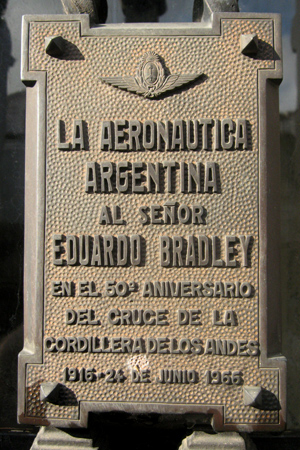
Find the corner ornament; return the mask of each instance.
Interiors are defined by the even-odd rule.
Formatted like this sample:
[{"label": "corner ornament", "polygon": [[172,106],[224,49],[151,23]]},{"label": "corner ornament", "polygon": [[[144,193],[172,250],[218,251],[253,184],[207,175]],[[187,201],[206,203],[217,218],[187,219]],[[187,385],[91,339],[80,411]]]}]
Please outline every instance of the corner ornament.
[{"label": "corner ornament", "polygon": [[173,90],[189,83],[197,79],[203,75],[203,73],[193,74],[172,74],[168,75],[167,70],[164,65],[162,58],[157,54],[153,52],[147,52],[141,59],[140,63],[137,69],[135,77],[129,76],[105,77],[100,77],[101,81],[111,85],[151,99],[155,98],[168,91]]}]

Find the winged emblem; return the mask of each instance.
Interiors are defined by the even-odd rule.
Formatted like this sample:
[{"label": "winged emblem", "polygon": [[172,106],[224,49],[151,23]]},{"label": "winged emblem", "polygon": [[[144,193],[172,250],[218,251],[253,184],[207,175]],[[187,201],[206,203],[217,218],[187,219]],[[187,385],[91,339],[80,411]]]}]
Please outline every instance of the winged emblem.
[{"label": "winged emblem", "polygon": [[101,81],[111,85],[120,89],[123,89],[148,98],[155,98],[165,92],[175,89],[191,82],[203,75],[203,73],[183,74],[168,74],[161,57],[153,52],[147,52],[142,58],[136,72],[136,76],[100,77]]}]

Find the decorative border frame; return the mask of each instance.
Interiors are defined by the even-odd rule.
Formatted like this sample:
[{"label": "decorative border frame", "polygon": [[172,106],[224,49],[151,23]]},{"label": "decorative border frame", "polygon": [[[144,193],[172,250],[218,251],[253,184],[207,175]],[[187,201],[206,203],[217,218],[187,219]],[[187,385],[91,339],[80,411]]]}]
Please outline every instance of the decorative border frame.
[{"label": "decorative border frame", "polygon": [[[214,13],[211,24],[207,25],[201,23],[151,24],[134,24],[102,25],[90,28],[89,15],[29,15],[23,17],[22,32],[22,46],[21,77],[27,87],[26,111],[25,206],[24,294],[24,347],[19,356],[18,419],[20,423],[45,426],[52,425],[63,427],[87,427],[89,412],[125,411],[129,413],[142,413],[177,414],[195,413],[212,415],[212,426],[217,431],[228,431],[233,430],[250,432],[257,431],[273,432],[284,430],[286,421],[286,359],[281,355],[280,296],[280,269],[279,265],[280,249],[278,239],[279,233],[280,161],[279,136],[279,114],[278,87],[282,78],[281,16],[276,14],[231,13]],[[34,418],[25,416],[26,364],[41,364],[43,360],[43,335],[44,259],[45,188],[46,105],[47,72],[41,71],[29,71],[29,28],[31,22],[80,22],[81,36],[198,36],[221,36],[222,19],[239,19],[274,20],[274,47],[280,59],[274,61],[275,69],[258,69],[258,106],[260,113],[258,119],[259,169],[259,331],[261,348],[260,361],[260,368],[275,368],[279,370],[279,400],[281,407],[278,424],[224,424],[224,406],[147,403],[109,403],[82,401],[79,405],[79,420]]]}]

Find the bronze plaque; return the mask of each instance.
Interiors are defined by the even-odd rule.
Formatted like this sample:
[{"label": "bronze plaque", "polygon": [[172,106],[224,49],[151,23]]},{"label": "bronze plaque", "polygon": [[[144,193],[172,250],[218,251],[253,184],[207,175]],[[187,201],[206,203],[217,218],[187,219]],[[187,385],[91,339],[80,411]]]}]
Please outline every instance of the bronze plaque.
[{"label": "bronze plaque", "polygon": [[87,16],[26,16],[23,25],[23,78],[27,88],[25,304],[25,345],[20,357],[19,419],[21,423],[65,426],[86,426],[88,412],[113,411],[170,414],[201,413],[212,415],[215,430],[281,430],[285,422],[285,359],[280,355],[279,264],[278,204],[279,200],[279,155],[277,90],[281,75],[280,17],[276,15],[222,14],[214,14],[212,25],[186,24],[109,25],[90,28]]}]

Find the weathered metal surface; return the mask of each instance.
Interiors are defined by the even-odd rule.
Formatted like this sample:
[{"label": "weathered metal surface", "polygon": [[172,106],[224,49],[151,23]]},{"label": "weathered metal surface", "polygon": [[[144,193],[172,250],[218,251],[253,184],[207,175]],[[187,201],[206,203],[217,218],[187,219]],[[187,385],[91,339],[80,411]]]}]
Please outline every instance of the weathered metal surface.
[{"label": "weathered metal surface", "polygon": [[[200,24],[124,25],[89,28],[88,16],[25,17],[23,31],[23,77],[27,85],[27,131],[26,151],[25,346],[20,358],[19,420],[23,423],[63,426],[87,426],[88,411],[110,411],[211,414],[215,430],[281,430],[285,422],[285,361],[280,355],[279,265],[278,232],[279,169],[277,83],[281,76],[280,18],[276,15],[222,14],[214,14],[212,27],[204,27]],[[56,58],[45,53],[45,39],[60,35],[65,41],[63,57]],[[59,398],[55,405],[40,399],[41,387],[55,382],[60,383]],[[242,54],[241,41],[243,35],[255,35],[258,39],[258,53],[253,57]],[[183,75],[204,74],[186,84],[161,92],[166,83],[176,83]],[[254,387],[261,391],[260,403],[245,401],[245,390]]]}]

